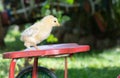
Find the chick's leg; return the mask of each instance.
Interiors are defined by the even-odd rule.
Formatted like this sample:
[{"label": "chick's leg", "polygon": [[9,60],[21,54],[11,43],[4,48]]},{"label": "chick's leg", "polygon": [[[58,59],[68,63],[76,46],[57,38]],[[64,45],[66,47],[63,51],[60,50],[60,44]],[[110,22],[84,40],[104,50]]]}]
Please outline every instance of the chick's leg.
[{"label": "chick's leg", "polygon": [[36,50],[40,50],[38,46],[36,45],[34,45],[34,46]]},{"label": "chick's leg", "polygon": [[[30,61],[32,60],[32,57],[27,57],[25,60],[25,65],[30,65]],[[24,44],[27,48],[27,49],[31,50],[30,45],[30,43],[29,42],[25,42]]]},{"label": "chick's leg", "polygon": [[30,43],[25,42],[24,44],[29,50],[30,48]]}]

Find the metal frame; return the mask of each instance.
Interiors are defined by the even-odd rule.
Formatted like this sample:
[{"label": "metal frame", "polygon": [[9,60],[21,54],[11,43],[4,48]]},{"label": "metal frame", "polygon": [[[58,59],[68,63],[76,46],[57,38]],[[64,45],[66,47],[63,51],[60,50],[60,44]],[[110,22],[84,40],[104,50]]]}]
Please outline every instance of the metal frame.
[{"label": "metal frame", "polygon": [[[16,62],[17,60],[15,59],[21,58],[34,57],[33,69],[32,74],[32,78],[37,78],[37,73],[38,69],[37,71],[38,63],[38,57],[48,56],[52,57],[51,56],[53,57],[60,56],[65,58],[65,62],[64,66],[65,66],[64,74],[64,78],[68,78],[68,72],[67,68],[68,70],[68,64],[67,66],[68,60],[67,62],[67,57],[70,56],[75,53],[81,52],[85,52],[90,50],[90,47],[87,45],[79,45],[74,43],[70,43],[68,44],[62,44],[48,45],[40,46],[38,47],[42,50],[33,50],[27,51],[29,50],[25,51],[27,50],[23,51],[11,52],[8,52],[3,54],[3,58],[5,58],[12,59],[10,64],[9,73],[9,78],[15,78],[14,73],[15,75],[15,68]],[[43,49],[41,48],[46,47]]]}]

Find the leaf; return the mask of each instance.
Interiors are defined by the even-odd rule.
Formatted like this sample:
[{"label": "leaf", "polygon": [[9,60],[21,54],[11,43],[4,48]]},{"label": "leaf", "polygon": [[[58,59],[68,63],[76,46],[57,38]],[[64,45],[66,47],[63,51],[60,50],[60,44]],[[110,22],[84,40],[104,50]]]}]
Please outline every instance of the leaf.
[{"label": "leaf", "polygon": [[73,4],[74,2],[74,0],[67,0],[66,2],[69,4]]}]

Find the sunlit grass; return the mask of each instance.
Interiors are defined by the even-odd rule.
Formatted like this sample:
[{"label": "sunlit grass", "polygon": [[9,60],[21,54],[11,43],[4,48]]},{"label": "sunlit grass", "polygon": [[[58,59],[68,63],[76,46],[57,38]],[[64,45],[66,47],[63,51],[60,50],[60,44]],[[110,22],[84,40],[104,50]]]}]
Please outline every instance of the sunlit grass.
[{"label": "sunlit grass", "polygon": [[9,65],[10,61],[8,60],[3,60],[1,53],[0,56],[0,78],[8,78],[8,73]]}]

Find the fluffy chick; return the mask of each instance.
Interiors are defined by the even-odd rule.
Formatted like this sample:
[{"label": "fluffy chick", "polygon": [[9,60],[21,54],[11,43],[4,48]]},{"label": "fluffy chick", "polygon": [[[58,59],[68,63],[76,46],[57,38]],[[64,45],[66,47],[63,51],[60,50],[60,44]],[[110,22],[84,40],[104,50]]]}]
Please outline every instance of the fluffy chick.
[{"label": "fluffy chick", "polygon": [[37,47],[37,43],[38,44],[44,40],[49,36],[51,32],[53,27],[56,26],[60,26],[59,22],[58,22],[57,18],[51,15],[47,15],[49,16],[45,16],[42,20],[37,22],[22,32],[21,36],[20,40],[21,38],[21,41],[23,41],[25,46],[28,48],[31,48],[29,47],[33,46],[37,49],[40,49]]}]

